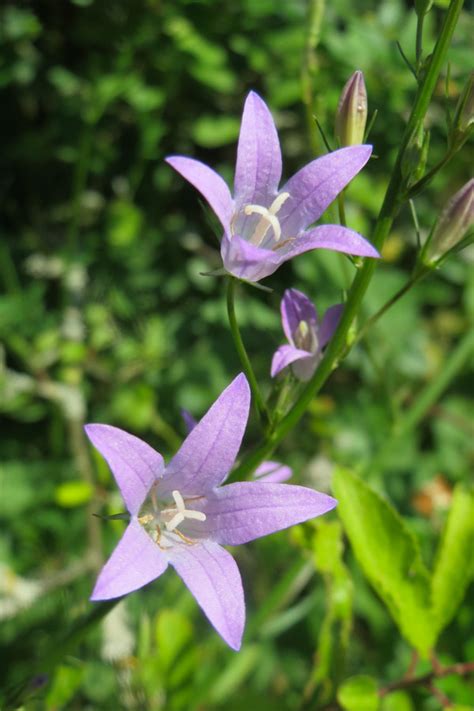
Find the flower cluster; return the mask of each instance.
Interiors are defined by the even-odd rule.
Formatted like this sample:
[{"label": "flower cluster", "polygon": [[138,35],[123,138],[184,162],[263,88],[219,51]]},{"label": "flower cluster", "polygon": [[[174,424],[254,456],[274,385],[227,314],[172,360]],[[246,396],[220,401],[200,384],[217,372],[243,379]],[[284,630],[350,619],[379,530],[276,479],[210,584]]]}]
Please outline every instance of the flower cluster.
[{"label": "flower cluster", "polygon": [[[241,373],[221,394],[199,423],[187,412],[183,412],[188,434],[177,453],[166,466],[161,455],[143,441],[121,429],[103,424],[86,425],[88,438],[109,464],[130,515],[128,527],[96,581],[91,600],[104,600],[119,597],[138,589],[160,576],[170,566],[174,568],[196,599],[213,626],[232,649],[239,650],[244,629],[245,609],[242,581],[235,561],[223,546],[239,545],[326,513],[336,505],[334,498],[308,488],[282,483],[291,477],[291,468],[274,461],[265,461],[257,468],[252,481],[224,484],[235,462],[247,424],[251,392],[246,377]],[[220,220],[223,230],[221,253],[225,270],[234,277],[255,282],[272,274],[280,264],[310,249],[325,248],[360,256],[379,257],[378,253],[364,238],[346,227],[326,224],[310,227],[370,158],[371,146],[353,144],[310,162],[279,188],[282,170],[280,146],[272,116],[262,99],[252,91],[245,102],[238,147],[233,198],[222,177],[197,160],[177,155],[166,160],[202,193]],[[283,329],[289,343],[280,347],[274,354],[270,372],[273,377],[289,365],[299,380],[309,380],[341,318],[342,304],[331,307],[319,323],[314,305],[304,294],[292,288],[285,292],[281,306]],[[353,114],[353,85],[347,91],[347,122]],[[360,76],[355,88],[362,92]]]}]

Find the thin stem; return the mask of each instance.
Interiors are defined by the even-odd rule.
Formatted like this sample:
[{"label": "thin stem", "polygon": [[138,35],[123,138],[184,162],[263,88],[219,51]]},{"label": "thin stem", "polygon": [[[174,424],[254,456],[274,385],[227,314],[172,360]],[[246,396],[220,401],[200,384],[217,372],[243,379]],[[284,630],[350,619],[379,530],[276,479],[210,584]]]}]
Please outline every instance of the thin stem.
[{"label": "thin stem", "polygon": [[430,686],[432,682],[438,679],[453,675],[464,676],[474,673],[474,662],[467,662],[454,664],[417,676],[413,676],[409,678],[405,677],[392,683],[388,684],[379,691],[379,696],[384,696],[396,690],[409,688],[415,686]]},{"label": "thin stem", "polygon": [[230,327],[237,352],[245,374],[248,379],[257,413],[260,419],[264,424],[268,424],[270,420],[269,414],[265,403],[262,396],[249,358],[247,353],[241,336],[235,311],[235,291],[236,279],[229,276],[227,287],[227,310]]},{"label": "thin stem", "polygon": [[419,74],[421,66],[422,57],[423,49],[422,51],[423,37],[423,28],[425,16],[424,14],[417,17],[416,40],[416,66],[417,74]]},{"label": "thin stem", "polygon": [[413,405],[400,417],[391,434],[386,440],[382,447],[371,461],[368,469],[373,472],[380,470],[395,447],[406,434],[416,428],[452,381],[462,369],[471,356],[474,349],[474,332],[468,331],[463,337],[452,352],[440,371],[425,387],[418,395]]},{"label": "thin stem", "polygon": [[357,334],[351,346],[353,346],[366,336],[367,333],[380,318],[394,305],[409,291],[432,270],[425,269],[414,274],[389,300],[374,314],[365,322]]},{"label": "thin stem", "polygon": [[342,192],[338,195],[338,200],[339,220],[341,225],[345,227],[347,226],[347,223],[345,209],[344,195],[344,191],[340,191]]},{"label": "thin stem", "polygon": [[424,177],[411,186],[408,192],[408,198],[411,199],[416,196],[426,188],[431,181],[436,175],[451,159],[456,152],[451,150],[452,151],[448,151],[442,159],[426,173]]},{"label": "thin stem", "polygon": [[318,155],[320,147],[317,132],[315,128],[313,115],[314,113],[314,100],[313,81],[317,63],[316,56],[316,49],[319,43],[325,7],[325,0],[309,0],[308,5],[308,12],[307,29],[303,61],[301,76],[302,88],[302,97],[306,112],[306,118],[311,147],[312,155]]},{"label": "thin stem", "polygon": [[[311,401],[324,384],[347,348],[347,336],[352,323],[357,314],[376,267],[376,260],[369,258],[355,276],[342,317],[335,335],[331,340],[321,363],[292,408],[267,437],[240,465],[233,473],[232,479],[243,478],[252,472],[259,463],[274,450],[277,445],[298,422],[305,412]],[[402,202],[405,190],[401,170],[402,158],[412,135],[417,131],[422,123],[432,97],[464,0],[451,0],[441,31],[422,82],[419,86],[412,111],[402,139],[396,161],[383,203],[372,237],[372,243],[380,250],[389,234],[395,217]]]}]

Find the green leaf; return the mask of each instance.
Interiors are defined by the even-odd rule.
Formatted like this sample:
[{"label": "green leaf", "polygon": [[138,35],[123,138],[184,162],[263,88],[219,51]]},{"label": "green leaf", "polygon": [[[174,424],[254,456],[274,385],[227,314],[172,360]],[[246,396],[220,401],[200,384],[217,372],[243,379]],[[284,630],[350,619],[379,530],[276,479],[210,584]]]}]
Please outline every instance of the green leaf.
[{"label": "green leaf", "polygon": [[473,554],[474,546],[474,492],[468,491],[459,484],[455,489],[451,507],[439,547],[432,580],[432,603],[436,629],[438,633],[450,622],[463,598],[469,583],[474,576]]},{"label": "green leaf", "polygon": [[376,681],[372,677],[364,675],[358,675],[345,680],[339,688],[337,694],[337,699],[341,706],[347,711],[377,711],[379,704],[379,700]]},{"label": "green leaf", "polygon": [[386,605],[403,635],[423,656],[427,655],[435,640],[436,635],[430,613],[430,576],[422,561],[417,540],[408,529],[399,515],[390,504],[358,477],[345,470],[338,470],[334,478],[334,492],[339,501],[338,512],[357,558],[367,578]]}]

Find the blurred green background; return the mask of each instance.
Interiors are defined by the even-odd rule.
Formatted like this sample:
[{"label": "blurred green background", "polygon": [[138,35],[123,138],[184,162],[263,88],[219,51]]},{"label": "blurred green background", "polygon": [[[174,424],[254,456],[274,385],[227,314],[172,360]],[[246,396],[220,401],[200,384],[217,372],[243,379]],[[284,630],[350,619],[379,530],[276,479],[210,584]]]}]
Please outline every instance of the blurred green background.
[{"label": "blurred green background", "polygon": [[[81,431],[84,421],[110,422],[136,433],[169,458],[184,436],[180,407],[200,416],[240,368],[227,325],[221,279],[200,275],[220,264],[214,236],[197,194],[162,161],[167,154],[184,153],[214,166],[231,184],[241,112],[247,91],[257,89],[272,109],[282,142],[285,177],[324,150],[310,115],[314,112],[332,141],[335,110],[342,87],[355,68],[364,70],[371,112],[379,110],[370,138],[376,156],[347,191],[348,225],[370,237],[417,85],[396,48],[396,39],[413,60],[416,19],[411,3],[335,0],[325,6],[319,44],[313,52],[305,0],[176,1],[44,0],[36,3],[6,1],[0,10],[1,173],[0,298],[0,404],[1,426],[0,505],[0,689],[16,684],[45,643],[86,607],[97,569],[118,538],[124,524],[99,521],[92,513],[116,513],[123,507],[105,463],[92,452]],[[363,672],[386,682],[404,675],[411,651],[352,558],[335,516],[236,549],[248,603],[247,637],[237,656],[218,639],[177,577],[170,574],[133,595],[59,665],[28,709],[244,709],[257,702],[260,709],[324,708],[341,678]],[[440,377],[451,350],[468,329],[473,310],[472,251],[456,255],[398,304],[350,355],[312,405],[304,423],[279,447],[278,458],[294,468],[294,481],[328,491],[335,464],[369,471],[372,483],[387,492],[421,542],[425,561],[430,566],[455,485],[472,472],[472,426],[469,422],[469,372],[458,370],[420,425],[392,446],[394,428],[426,385]],[[272,294],[246,288],[237,313],[256,374],[267,392],[272,352],[283,342],[278,306],[284,289],[293,286],[309,294],[321,311],[342,298],[355,269],[347,258],[321,250],[303,255],[265,281]],[[463,13],[449,54],[450,72],[439,83],[425,125],[431,129],[430,165],[443,157],[447,108],[453,110],[472,64],[472,20]],[[365,300],[363,318],[377,310],[408,278],[416,256],[416,235],[409,209],[399,216]],[[424,238],[445,201],[468,180],[472,155],[466,146],[415,203]],[[440,640],[439,651],[444,662],[474,659],[473,611],[467,600]],[[429,711],[441,708],[439,700],[423,691],[385,697],[385,711]],[[473,702],[468,681],[450,676],[439,685],[459,705]],[[429,54],[446,4],[440,2],[426,18],[425,45]],[[259,431],[253,422],[245,439],[254,444]]]}]

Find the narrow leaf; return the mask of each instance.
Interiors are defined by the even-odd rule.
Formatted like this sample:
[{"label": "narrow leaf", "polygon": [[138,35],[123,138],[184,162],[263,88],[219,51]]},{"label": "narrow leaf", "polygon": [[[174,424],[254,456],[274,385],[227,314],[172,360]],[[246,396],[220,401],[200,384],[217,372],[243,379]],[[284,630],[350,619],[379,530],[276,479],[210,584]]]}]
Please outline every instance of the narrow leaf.
[{"label": "narrow leaf", "polygon": [[474,578],[474,493],[458,485],[455,489],[451,506],[442,538],[439,547],[432,580],[432,601],[436,627],[438,634],[450,622],[463,598],[469,583]]}]

